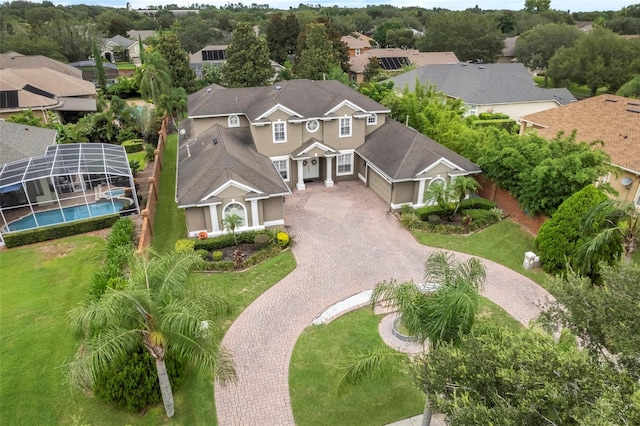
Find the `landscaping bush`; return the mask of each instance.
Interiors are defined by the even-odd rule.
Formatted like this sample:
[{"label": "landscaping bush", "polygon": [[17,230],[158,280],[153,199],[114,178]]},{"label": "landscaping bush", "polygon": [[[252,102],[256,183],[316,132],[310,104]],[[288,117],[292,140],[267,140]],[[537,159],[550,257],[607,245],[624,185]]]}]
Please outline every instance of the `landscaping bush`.
[{"label": "landscaping bush", "polygon": [[408,229],[411,229],[415,228],[417,223],[421,221],[420,220],[419,216],[414,212],[410,212],[412,213],[405,213],[401,214],[400,219],[402,226]]},{"label": "landscaping bush", "polygon": [[196,240],[182,239],[181,239],[175,242],[175,251],[178,252],[187,252],[194,251],[195,241]]},{"label": "landscaping bush", "polygon": [[491,126],[508,131],[509,133],[514,134],[518,133],[519,129],[517,124],[515,120],[507,118],[508,119],[480,119],[472,121],[474,127],[484,127]]},{"label": "landscaping bush", "polygon": [[153,162],[155,159],[155,148],[153,145],[149,144],[145,144],[144,148],[145,150],[145,160],[148,162]]},{"label": "landscaping bush", "polygon": [[124,276],[123,269],[132,252],[135,229],[133,222],[130,218],[121,218],[114,223],[105,248],[105,261],[101,268],[94,274],[89,292],[90,297],[96,299],[100,298],[104,293],[107,287],[113,287],[113,285],[119,283],[121,278]]},{"label": "landscaping bush", "polygon": [[209,256],[209,252],[206,250],[199,249],[201,250],[196,250],[195,252],[201,259],[206,260]]},{"label": "landscaping bush", "polygon": [[288,234],[282,231],[277,233],[277,240],[279,245],[283,247],[286,247],[289,243],[290,239]]},{"label": "landscaping bush", "polygon": [[[225,234],[215,237],[195,241],[194,250],[202,249],[212,251],[235,245],[233,234]],[[273,231],[262,230],[260,231],[251,231],[236,233],[238,244],[252,244],[256,235],[263,234],[267,234],[273,236]]]},{"label": "landscaping bush", "polygon": [[442,216],[445,212],[438,206],[435,205],[431,206],[426,206],[416,209],[415,212],[422,221],[427,221],[429,216],[431,215],[435,215]]},{"label": "landscaping bush", "polygon": [[271,244],[272,240],[271,236],[267,234],[259,234],[255,236],[254,240],[254,244],[259,247],[262,248],[267,246]]},{"label": "landscaping bush", "polygon": [[482,198],[470,198],[463,200],[460,204],[460,209],[464,210],[471,209],[476,209],[489,210],[496,207],[496,203],[494,201]]},{"label": "landscaping bush", "polygon": [[217,271],[221,272],[230,271],[235,271],[235,263],[232,261],[223,261],[223,260],[212,262],[203,259],[199,261],[195,264],[193,269],[197,271]]},{"label": "landscaping bush", "polygon": [[[534,243],[541,260],[542,267],[546,272],[555,274],[564,272],[568,263],[573,266],[577,266],[574,259],[576,250],[584,243],[583,226],[583,217],[595,206],[608,199],[604,192],[593,185],[589,185],[570,197],[561,204],[554,215],[543,224]],[[605,260],[614,258],[616,253],[620,253],[621,247],[620,242],[615,242],[592,262],[596,266],[599,260]],[[594,224],[594,229],[598,229],[601,222],[596,220]],[[592,274],[596,271],[592,271],[588,274]]]},{"label": "landscaping bush", "polygon": [[215,251],[212,253],[212,257],[213,261],[221,261],[223,258],[223,252],[221,251]]},{"label": "landscaping bush", "polygon": [[40,228],[10,233],[3,235],[6,247],[11,248],[70,236],[102,229],[110,227],[121,217],[117,214],[100,217]]},{"label": "landscaping bush", "polygon": [[462,211],[462,215],[470,217],[472,221],[470,225],[474,225],[478,227],[485,226],[489,224],[494,223],[494,216],[490,210],[474,209],[466,209]]},{"label": "landscaping bush", "polygon": [[[111,361],[103,374],[97,377],[94,386],[94,394],[98,397],[110,402],[113,402],[132,411],[137,411],[151,404],[162,401],[155,362],[153,358],[145,348],[141,347],[136,351]],[[165,362],[170,383],[174,392],[181,382],[186,363],[175,356],[170,350],[166,352]]]},{"label": "landscaping bush", "polygon": [[122,145],[125,149],[126,153],[134,153],[139,152],[143,150],[143,143],[142,139],[133,139],[122,142],[121,147]]},{"label": "landscaping bush", "polygon": [[401,214],[405,214],[414,213],[415,211],[415,209],[410,205],[406,204],[401,206]]}]

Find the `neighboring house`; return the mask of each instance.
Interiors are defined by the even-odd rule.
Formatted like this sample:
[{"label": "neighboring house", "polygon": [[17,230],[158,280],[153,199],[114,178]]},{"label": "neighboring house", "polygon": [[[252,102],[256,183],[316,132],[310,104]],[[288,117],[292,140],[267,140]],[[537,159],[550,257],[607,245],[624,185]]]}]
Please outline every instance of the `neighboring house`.
[{"label": "neighboring house", "polygon": [[593,22],[589,21],[577,21],[575,24],[576,28],[577,28],[581,31],[586,32],[591,32],[593,29]]},{"label": "neighboring house", "polygon": [[355,57],[350,58],[349,63],[350,67],[349,74],[350,80],[358,83],[362,83],[364,79],[364,71],[371,58],[375,57],[378,59],[383,70],[391,72],[400,72],[405,66],[415,66],[419,67],[432,64],[453,64],[458,63],[458,59],[453,52],[420,52],[415,49],[387,48],[372,48]]},{"label": "neighboring house", "polygon": [[280,82],[277,86],[229,89],[214,85],[188,96],[188,117],[180,131],[177,178],[177,205],[185,210],[189,236],[195,236],[204,231],[211,235],[224,233],[223,219],[230,214],[239,214],[244,220],[243,230],[284,225],[284,198],[294,190],[304,190],[311,181],[330,187],[347,180],[358,180],[378,194],[391,209],[399,209],[404,205],[425,206],[424,191],[434,182],[450,183],[457,176],[481,173],[478,166],[414,130],[387,117],[387,108],[337,81],[313,81],[300,79]]},{"label": "neighboring house", "polygon": [[[96,67],[96,62],[93,60],[85,60],[67,64],[72,67],[73,67],[81,72],[82,79],[92,82],[97,85],[98,83],[98,79]],[[104,61],[102,63],[107,83],[111,83],[116,82],[118,77],[120,74],[116,64]]]},{"label": "neighboring house", "polygon": [[47,147],[56,144],[56,130],[3,121],[0,121],[0,167],[4,164],[42,155],[46,151]]},{"label": "neighboring house", "polygon": [[14,52],[7,52],[9,53],[0,54],[0,69],[12,69],[35,68],[46,68],[78,78],[82,78],[82,72],[74,67],[56,60],[40,55],[27,55],[27,56]]},{"label": "neighboring house", "polygon": [[196,74],[196,78],[200,79],[203,78],[203,68],[208,64],[212,64],[220,67],[225,61],[225,52],[228,45],[209,45],[190,55],[190,65],[194,70]]},{"label": "neighboring house", "polygon": [[45,68],[25,68],[23,69],[0,69],[0,118],[7,118],[20,112],[29,109],[33,110],[36,116],[46,121],[48,119],[45,111],[54,112],[58,120],[64,123],[73,122],[86,113],[97,111],[95,87],[93,83],[65,74]]},{"label": "neighboring house", "polygon": [[610,156],[612,164],[619,169],[619,174],[612,173],[600,179],[600,182],[607,182],[617,191],[619,199],[635,202],[636,206],[640,207],[640,100],[605,94],[557,108],[521,117],[521,132],[534,131],[547,138],[552,138],[562,131],[568,136],[573,130],[577,131],[577,140],[590,142],[602,141],[604,146],[595,145],[595,148],[600,149]]},{"label": "neighboring house", "polygon": [[516,42],[519,36],[516,36],[511,37],[507,37],[504,42],[505,47],[503,48],[502,52],[497,61],[497,63],[513,63],[517,61],[516,54]]},{"label": "neighboring house", "polygon": [[483,112],[505,113],[515,120],[524,115],[554,108],[576,101],[575,97],[565,88],[544,89],[537,86],[525,66],[521,63],[505,64],[481,64],[460,63],[443,65],[429,65],[412,70],[390,79],[394,83],[396,90],[402,90],[406,86],[413,88],[417,79],[420,83],[434,85],[439,91],[452,98],[460,99],[467,105],[467,115],[476,115]]},{"label": "neighboring house", "polygon": [[373,38],[367,36],[360,33],[353,33],[354,35],[341,36],[341,41],[347,45],[349,49],[349,56],[350,58],[358,56],[368,51],[377,44]]},{"label": "neighboring house", "polygon": [[[141,66],[140,51],[140,45],[139,40],[132,40],[119,35],[114,36],[114,37],[103,39],[101,50],[101,54],[104,59],[111,63],[115,63],[117,61],[127,61],[132,63],[137,66]],[[143,49],[146,48],[143,44]]]}]

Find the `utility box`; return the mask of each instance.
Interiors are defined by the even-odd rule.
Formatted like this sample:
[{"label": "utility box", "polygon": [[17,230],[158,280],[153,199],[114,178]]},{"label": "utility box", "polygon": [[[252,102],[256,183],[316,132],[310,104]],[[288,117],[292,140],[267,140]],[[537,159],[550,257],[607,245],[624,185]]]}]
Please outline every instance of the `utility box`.
[{"label": "utility box", "polygon": [[540,266],[540,258],[533,252],[530,251],[525,253],[524,257],[523,266],[524,269],[529,270]]}]

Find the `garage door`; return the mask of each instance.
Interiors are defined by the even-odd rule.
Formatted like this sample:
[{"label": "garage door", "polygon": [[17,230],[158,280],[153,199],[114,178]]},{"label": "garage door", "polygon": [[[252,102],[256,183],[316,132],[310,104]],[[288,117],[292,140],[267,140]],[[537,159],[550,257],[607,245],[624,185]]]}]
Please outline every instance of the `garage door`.
[{"label": "garage door", "polygon": [[391,201],[391,184],[385,181],[383,177],[372,169],[368,167],[368,178],[369,182],[368,185],[378,196],[384,200],[387,205],[390,205]]}]

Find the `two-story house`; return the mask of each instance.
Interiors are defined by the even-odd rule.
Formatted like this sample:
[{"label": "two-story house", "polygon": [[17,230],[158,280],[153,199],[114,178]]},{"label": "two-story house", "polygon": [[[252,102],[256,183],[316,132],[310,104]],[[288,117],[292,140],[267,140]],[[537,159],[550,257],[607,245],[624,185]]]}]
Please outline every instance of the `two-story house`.
[{"label": "two-story house", "polygon": [[229,214],[239,214],[244,220],[243,229],[260,229],[284,224],[284,197],[294,190],[305,190],[310,182],[318,182],[330,187],[346,180],[359,180],[380,196],[391,209],[399,209],[402,205],[425,206],[424,192],[432,182],[450,183],[455,177],[481,172],[478,166],[418,132],[387,117],[389,109],[337,81],[289,80],[267,87],[228,89],[212,85],[188,97],[188,118],[180,129],[176,194],[178,206],[185,209],[189,235],[194,236],[205,230],[210,236],[224,233],[223,219]]}]

